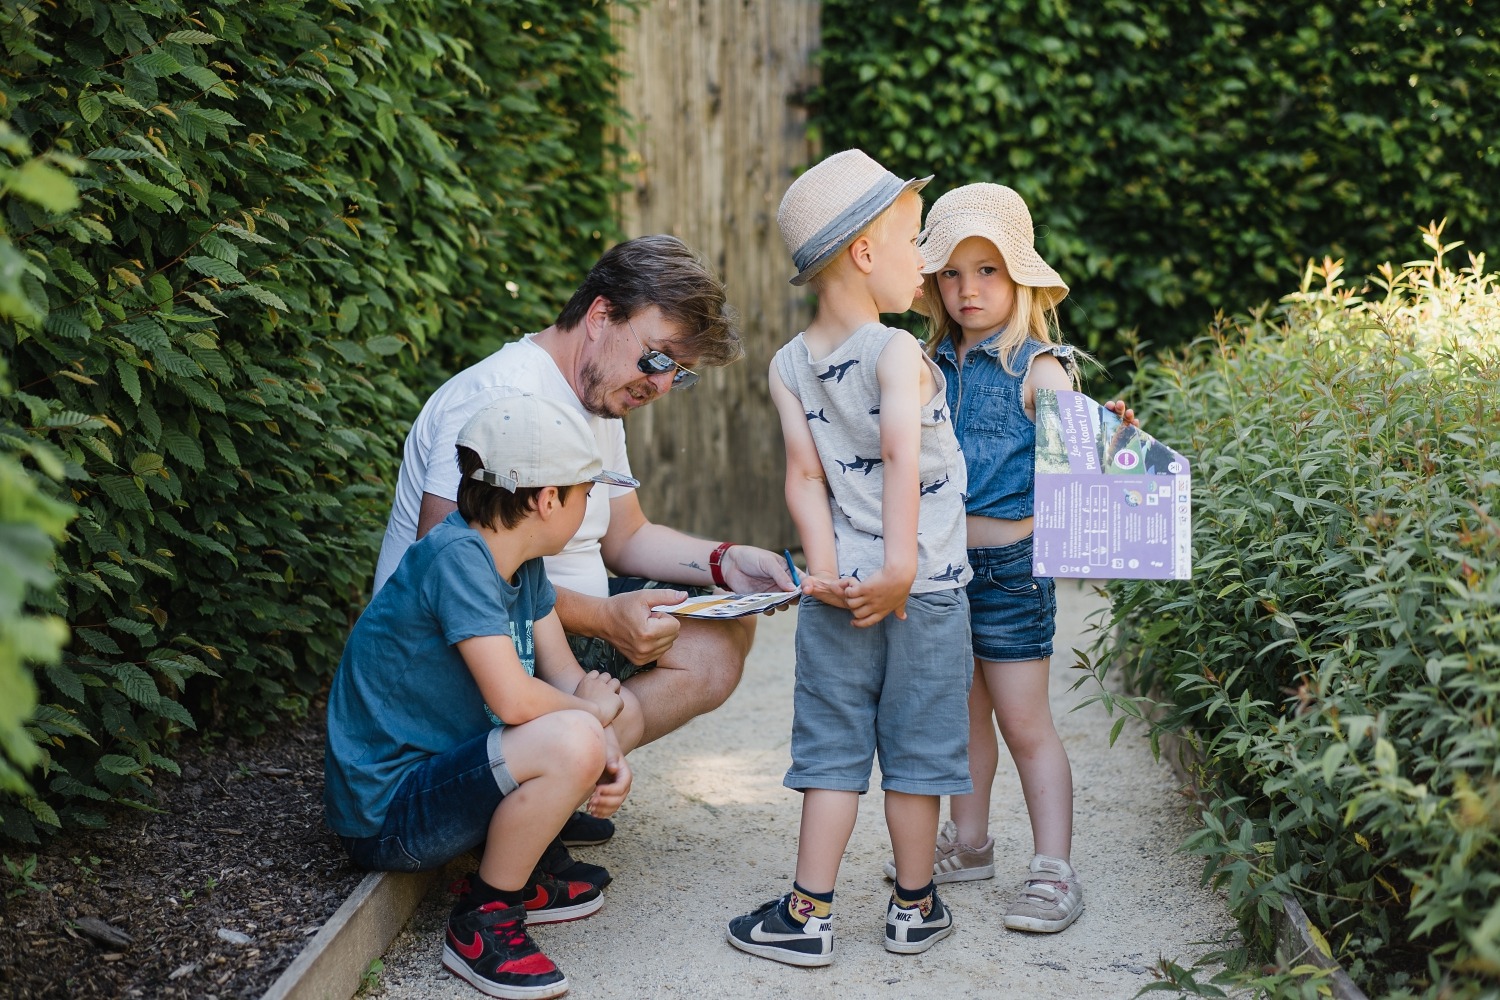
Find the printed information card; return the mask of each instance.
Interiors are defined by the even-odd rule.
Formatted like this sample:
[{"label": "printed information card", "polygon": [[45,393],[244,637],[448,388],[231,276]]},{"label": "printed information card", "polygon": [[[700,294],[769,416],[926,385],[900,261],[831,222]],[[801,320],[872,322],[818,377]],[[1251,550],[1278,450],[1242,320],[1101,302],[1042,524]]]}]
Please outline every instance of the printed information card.
[{"label": "printed information card", "polygon": [[1127,425],[1096,401],[1079,392],[1038,389],[1035,394],[1036,430],[1033,576],[1042,577],[1071,577],[1161,579],[1191,579],[1191,478],[1188,460],[1135,426]]}]

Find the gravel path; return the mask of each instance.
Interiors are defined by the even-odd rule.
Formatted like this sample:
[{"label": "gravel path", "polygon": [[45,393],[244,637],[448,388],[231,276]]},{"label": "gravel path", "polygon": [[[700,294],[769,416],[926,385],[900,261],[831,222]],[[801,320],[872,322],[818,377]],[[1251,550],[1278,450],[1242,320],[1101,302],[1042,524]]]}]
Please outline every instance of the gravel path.
[{"label": "gravel path", "polygon": [[[635,790],[617,817],[619,832],[610,845],[576,851],[579,857],[606,865],[614,875],[603,910],[587,920],[538,928],[534,937],[570,978],[572,998],[829,996],[856,1000],[903,996],[1127,999],[1152,981],[1151,969],[1162,955],[1185,965],[1234,929],[1222,898],[1198,885],[1199,861],[1174,852],[1189,827],[1186,808],[1169,768],[1154,761],[1140,731],[1127,727],[1114,748],[1107,746],[1110,722],[1097,704],[1076,712],[1071,650],[1093,641],[1090,615],[1106,604],[1096,593],[1059,581],[1059,655],[1053,658],[1052,705],[1072,761],[1076,790],[1074,863],[1085,886],[1086,913],[1059,936],[1007,932],[1001,922],[1004,897],[1020,879],[1030,855],[1030,834],[1013,766],[1002,752],[992,823],[999,873],[993,881],[952,884],[941,890],[959,925],[954,935],[921,956],[895,956],[882,949],[883,915],[889,888],[880,871],[889,851],[876,776],[841,871],[835,920],[836,959],[828,969],[799,969],[741,954],[723,941],[727,920],[786,890],[793,871],[800,797],[780,784],[788,763],[795,611],[763,619],[744,679],[727,706],[632,756]],[[450,899],[440,886],[388,951],[378,987],[365,995],[405,1000],[480,997],[479,992],[440,968],[442,929]]]}]

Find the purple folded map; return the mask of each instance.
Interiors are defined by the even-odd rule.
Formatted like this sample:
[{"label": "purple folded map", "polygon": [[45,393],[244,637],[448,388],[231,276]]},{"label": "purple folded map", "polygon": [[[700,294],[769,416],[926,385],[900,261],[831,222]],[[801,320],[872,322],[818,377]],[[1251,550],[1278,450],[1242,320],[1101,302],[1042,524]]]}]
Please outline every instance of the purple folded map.
[{"label": "purple folded map", "polygon": [[1128,425],[1082,392],[1036,390],[1035,501],[1033,575],[1039,577],[1186,579],[1191,578],[1191,478],[1188,460],[1135,426]]}]

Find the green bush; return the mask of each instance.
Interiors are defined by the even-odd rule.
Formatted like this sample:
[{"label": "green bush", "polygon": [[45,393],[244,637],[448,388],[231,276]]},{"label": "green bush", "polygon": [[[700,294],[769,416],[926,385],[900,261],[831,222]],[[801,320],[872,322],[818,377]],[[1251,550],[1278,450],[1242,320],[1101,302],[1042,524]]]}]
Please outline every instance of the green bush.
[{"label": "green bush", "polygon": [[1278,893],[1293,891],[1350,975],[1380,996],[1490,996],[1500,983],[1500,541],[1500,437],[1500,288],[1479,257],[1459,271],[1446,266],[1440,226],[1424,234],[1434,259],[1381,271],[1357,287],[1345,283],[1336,262],[1309,268],[1301,291],[1285,299],[1279,313],[1224,324],[1188,352],[1142,365],[1134,399],[1154,434],[1182,449],[1194,462],[1194,575],[1191,583],[1112,582],[1115,644],[1109,655],[1133,690],[1155,692],[1166,710],[1160,725],[1192,735],[1201,753],[1205,827],[1189,840],[1240,916],[1248,938],[1269,952]]},{"label": "green bush", "polygon": [[[71,509],[44,494],[20,459],[29,456],[54,477],[61,479],[63,468],[56,454],[37,442],[27,441],[12,425],[0,424],[0,792],[17,796],[30,812],[49,815],[24,777],[24,771],[35,765],[41,756],[26,727],[37,706],[37,690],[28,667],[34,663],[55,663],[68,634],[65,623],[59,617],[31,614],[24,603],[31,588],[48,589],[57,582],[51,566],[55,545],[71,518]],[[4,363],[0,358],[0,393],[11,391]]]},{"label": "green bush", "polygon": [[[572,287],[602,247],[618,185],[606,168],[605,126],[613,121],[610,9],[582,3],[355,0],[178,3],[174,0],[58,0],[47,5],[0,0],[0,120],[10,161],[53,196],[26,200],[0,187],[0,343],[15,389],[0,396],[0,430],[12,451],[63,457],[61,493],[34,457],[25,466],[38,489],[76,508],[77,516],[56,556],[57,588],[33,576],[30,606],[68,621],[73,639],[62,657],[39,670],[40,703],[31,730],[42,753],[40,810],[0,798],[0,835],[27,841],[61,824],[100,824],[107,802],[149,806],[153,774],[172,769],[172,742],[201,723],[253,731],[306,709],[335,666],[350,617],[364,603],[403,435],[424,391],[453,366],[555,317],[560,292]],[[71,171],[81,202],[64,204],[62,170]],[[13,764],[24,767],[29,751],[7,744]]]},{"label": "green bush", "polygon": [[1500,32],[1483,4],[1419,0],[1252,3],[1247,0],[1114,0],[1096,5],[1032,0],[825,0],[822,35],[822,86],[813,95],[813,117],[828,150],[858,145],[904,176],[936,173],[928,198],[974,180],[1014,186],[1032,209],[1042,253],[1074,288],[1063,309],[1066,335],[1095,352],[1131,328],[1159,347],[1180,345],[1198,335],[1222,305],[1259,304],[1295,283],[1298,262],[1325,256],[1374,261],[1393,259],[1413,222],[1458,218],[1472,246],[1494,249],[1500,242],[1500,101]]}]

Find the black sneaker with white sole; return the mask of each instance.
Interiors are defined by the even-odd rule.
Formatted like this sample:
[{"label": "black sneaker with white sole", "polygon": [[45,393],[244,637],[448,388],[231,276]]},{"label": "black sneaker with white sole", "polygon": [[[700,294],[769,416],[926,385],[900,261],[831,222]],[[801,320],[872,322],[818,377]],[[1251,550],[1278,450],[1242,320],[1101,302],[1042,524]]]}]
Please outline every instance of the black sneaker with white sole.
[{"label": "black sneaker with white sole", "polygon": [[562,843],[567,847],[597,846],[606,843],[613,837],[615,830],[614,823],[610,819],[598,817],[576,810],[563,826],[560,836]]},{"label": "black sneaker with white sole", "polygon": [[900,954],[915,954],[924,952],[954,930],[952,914],[934,891],[930,897],[930,904],[926,909],[920,904],[907,908],[899,906],[895,896],[891,897],[886,918],[885,949]]},{"label": "black sneaker with white sole", "polygon": [[588,882],[557,879],[537,869],[525,888],[526,897],[524,901],[529,925],[565,922],[584,918],[598,911],[604,905],[601,890]]},{"label": "black sneaker with white sole", "polygon": [[613,879],[604,867],[574,859],[560,838],[555,838],[546,849],[537,866],[546,874],[561,880],[586,882],[602,891]]},{"label": "black sneaker with white sole", "polygon": [[785,897],[765,903],[750,913],[735,918],[729,922],[727,939],[733,947],[750,954],[797,966],[814,967],[830,965],[833,958],[833,935],[830,918],[810,917],[804,925],[784,916]]},{"label": "black sneaker with white sole", "polygon": [[526,931],[526,910],[521,906],[506,906],[497,902],[470,909],[462,901],[449,916],[442,963],[449,970],[489,996],[510,1000],[544,1000],[562,995],[569,988],[566,978],[553,962],[538,949]]}]

